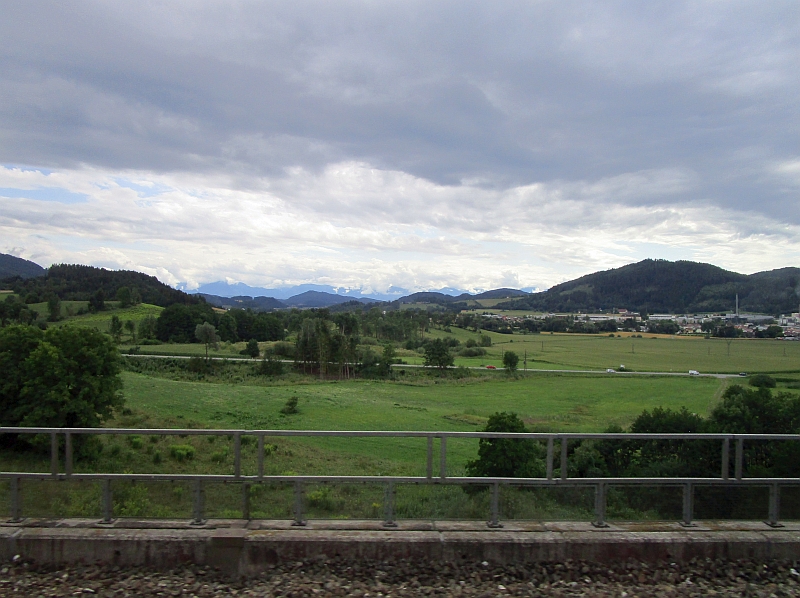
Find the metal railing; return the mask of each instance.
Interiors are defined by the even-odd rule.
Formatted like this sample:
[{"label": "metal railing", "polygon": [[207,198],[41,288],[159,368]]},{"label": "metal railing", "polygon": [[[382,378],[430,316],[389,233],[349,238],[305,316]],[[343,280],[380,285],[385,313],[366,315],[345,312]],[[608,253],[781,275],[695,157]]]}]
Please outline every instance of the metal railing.
[{"label": "metal railing", "polygon": [[[242,514],[244,519],[250,519],[249,488],[252,484],[275,483],[294,484],[294,525],[304,525],[304,485],[319,483],[371,483],[385,485],[384,526],[395,527],[394,505],[395,487],[400,484],[436,484],[489,486],[491,490],[489,527],[500,527],[499,490],[501,486],[540,487],[593,487],[595,492],[595,520],[591,523],[597,527],[606,527],[607,490],[613,486],[636,486],[683,487],[682,526],[693,527],[695,488],[699,486],[769,487],[768,526],[780,527],[780,492],[782,487],[800,486],[800,477],[767,478],[743,477],[744,442],[763,441],[800,441],[800,435],[772,434],[645,434],[623,433],[529,433],[386,431],[247,430],[243,429],[173,429],[93,428],[26,428],[0,427],[0,434],[50,435],[50,472],[0,472],[0,480],[11,481],[11,522],[22,522],[21,490],[22,480],[92,480],[102,483],[102,523],[112,523],[113,518],[112,481],[186,481],[194,483],[192,524],[204,523],[204,485],[211,483],[242,483]],[[426,476],[264,475],[267,437],[331,437],[424,438],[427,442]],[[80,434],[104,435],[215,436],[231,436],[234,444],[233,474],[85,473],[74,473],[73,468],[73,437]],[[721,443],[719,477],[660,477],[638,478],[614,477],[569,477],[569,442],[581,440],[645,441],[650,440],[685,441],[717,441]],[[470,477],[447,475],[447,439],[486,439],[525,439],[546,443],[546,475],[539,478]],[[257,474],[249,475],[242,474],[242,437],[257,437]],[[435,439],[439,439],[439,461],[438,474],[434,471]],[[555,477],[556,443],[560,449],[559,475]],[[731,448],[734,444],[734,474],[730,475]],[[60,448],[62,435],[64,449],[62,473]]]}]

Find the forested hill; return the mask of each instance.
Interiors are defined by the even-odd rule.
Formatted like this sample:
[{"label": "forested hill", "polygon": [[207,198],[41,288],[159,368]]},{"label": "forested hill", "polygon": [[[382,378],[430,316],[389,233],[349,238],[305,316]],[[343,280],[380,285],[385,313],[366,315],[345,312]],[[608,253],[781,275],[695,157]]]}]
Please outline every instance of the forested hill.
[{"label": "forested hill", "polygon": [[0,280],[17,276],[24,278],[29,278],[45,275],[45,269],[39,265],[31,261],[11,255],[0,253]]},{"label": "forested hill", "polygon": [[551,312],[591,311],[615,308],[649,313],[720,312],[732,311],[735,306],[735,297],[738,292],[740,311],[775,314],[797,311],[800,300],[800,268],[786,268],[748,275],[731,272],[709,264],[685,261],[645,260],[619,268],[591,274],[553,287],[547,291],[503,303],[496,307],[508,309],[532,309]]},{"label": "forested hill", "polygon": [[6,285],[22,297],[30,297],[30,302],[43,301],[51,294],[56,294],[63,300],[88,300],[101,289],[106,300],[114,299],[119,288],[126,287],[132,291],[137,290],[142,302],[165,307],[177,303],[192,304],[203,302],[202,298],[179,291],[161,282],[157,278],[138,272],[125,270],[113,271],[89,266],[60,264],[51,266],[42,277],[23,279],[17,279]]}]

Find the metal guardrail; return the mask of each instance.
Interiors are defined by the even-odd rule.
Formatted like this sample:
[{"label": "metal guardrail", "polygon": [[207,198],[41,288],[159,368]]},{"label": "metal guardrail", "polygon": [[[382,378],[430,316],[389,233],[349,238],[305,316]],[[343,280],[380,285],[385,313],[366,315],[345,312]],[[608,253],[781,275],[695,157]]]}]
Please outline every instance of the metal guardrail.
[{"label": "metal guardrail", "polygon": [[[511,433],[477,432],[264,430],[214,429],[54,428],[0,427],[0,434],[44,434],[50,436],[51,472],[0,472],[0,479],[9,480],[11,487],[11,522],[22,522],[21,501],[21,484],[23,480],[89,480],[101,482],[103,490],[103,524],[114,520],[111,482],[122,480],[149,481],[194,481],[193,524],[204,524],[204,483],[242,483],[242,512],[245,519],[250,519],[249,487],[253,484],[272,482],[294,484],[294,525],[304,526],[304,485],[316,483],[372,483],[385,485],[385,508],[384,527],[395,527],[394,506],[395,487],[399,484],[438,484],[491,486],[489,527],[500,527],[499,486],[548,487],[595,487],[595,527],[606,527],[607,492],[610,486],[654,486],[683,488],[682,526],[693,527],[695,486],[769,487],[768,525],[780,528],[780,489],[787,486],[800,486],[800,478],[747,478],[743,476],[744,443],[748,441],[800,441],[800,435],[772,434],[645,434],[623,433]],[[358,437],[425,438],[427,442],[426,476],[264,475],[266,437]],[[73,473],[73,437],[80,434],[112,435],[232,436],[234,444],[233,474]],[[568,449],[570,440],[618,440],[622,441],[663,440],[715,440],[721,443],[720,476],[712,478],[633,478],[611,477],[591,478],[569,477]],[[504,438],[532,440],[546,442],[546,476],[541,478],[459,477],[447,475],[447,440],[457,438],[497,439]],[[257,475],[243,475],[241,466],[242,440],[245,436],[258,438]],[[439,475],[434,472],[434,443],[439,438]],[[558,478],[554,476],[556,442],[560,449],[560,469]],[[64,471],[61,473],[60,436],[64,437]],[[733,477],[730,472],[731,444],[735,445]]]}]

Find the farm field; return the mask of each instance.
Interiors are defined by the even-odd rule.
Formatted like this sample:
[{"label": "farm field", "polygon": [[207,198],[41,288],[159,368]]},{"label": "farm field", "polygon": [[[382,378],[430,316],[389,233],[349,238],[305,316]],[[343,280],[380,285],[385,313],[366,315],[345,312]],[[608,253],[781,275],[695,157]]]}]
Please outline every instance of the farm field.
[{"label": "farm field", "polygon": [[[512,335],[483,332],[490,335],[493,343],[486,356],[472,358],[456,357],[456,365],[477,367],[489,365],[502,366],[502,353],[508,350],[516,352],[520,358],[519,368],[523,369],[523,358],[527,351],[527,369],[572,369],[603,370],[623,365],[630,371],[684,372],[693,369],[705,373],[800,372],[800,342],[782,341],[771,339],[735,339],[729,343],[724,339],[707,339],[700,337],[683,337],[645,334],[641,337],[567,334],[546,334]],[[431,336],[446,338],[450,335],[464,343],[469,338],[478,338],[478,334],[451,327],[451,334],[437,329],[430,332]],[[399,350],[398,355],[411,364],[423,364],[423,356]]]}]

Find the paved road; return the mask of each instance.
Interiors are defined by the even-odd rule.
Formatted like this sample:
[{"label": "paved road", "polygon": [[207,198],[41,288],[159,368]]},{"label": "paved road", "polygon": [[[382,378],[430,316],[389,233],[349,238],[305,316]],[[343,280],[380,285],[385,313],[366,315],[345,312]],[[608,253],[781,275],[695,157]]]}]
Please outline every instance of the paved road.
[{"label": "paved road", "polygon": [[[532,374],[541,373],[563,373],[584,374],[630,376],[693,376],[687,372],[630,371],[615,371],[611,373],[604,370],[551,369],[528,369],[523,372]],[[190,359],[190,356],[143,354],[123,354],[129,357],[172,359]],[[721,379],[730,378],[739,378],[739,374],[707,373],[700,373],[698,377],[709,377]],[[211,357],[210,360],[221,361],[254,362],[253,358],[237,357]],[[425,368],[429,366],[416,364],[394,364],[393,368]],[[476,370],[486,370],[486,367],[476,366],[471,366],[467,369]],[[295,363],[291,360],[279,360],[285,363]],[[497,367],[494,371],[503,371],[503,367]]]}]

